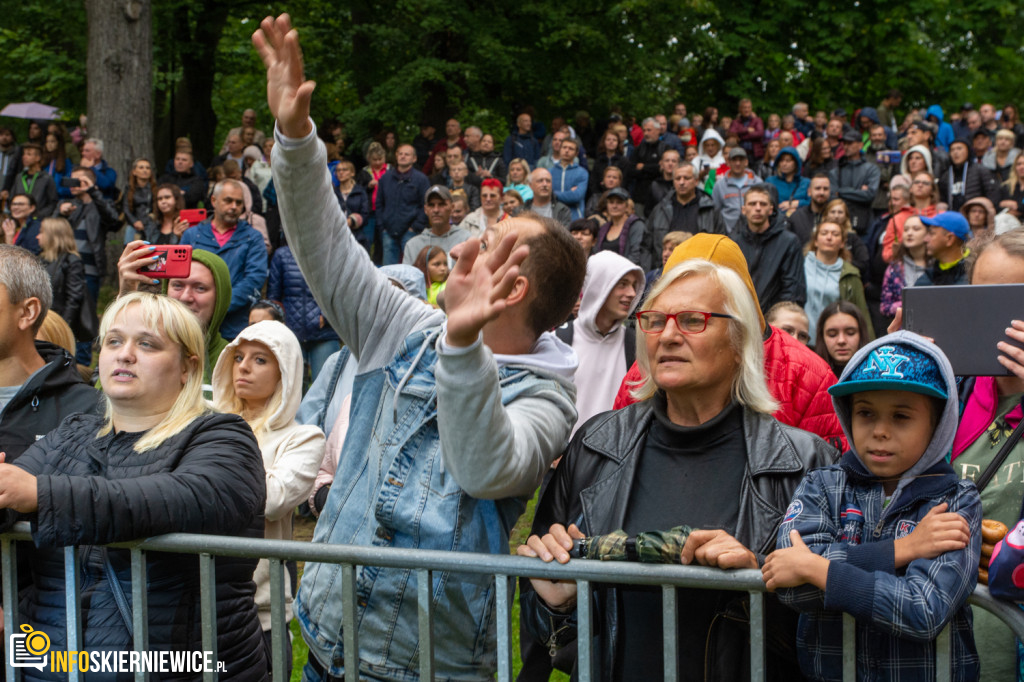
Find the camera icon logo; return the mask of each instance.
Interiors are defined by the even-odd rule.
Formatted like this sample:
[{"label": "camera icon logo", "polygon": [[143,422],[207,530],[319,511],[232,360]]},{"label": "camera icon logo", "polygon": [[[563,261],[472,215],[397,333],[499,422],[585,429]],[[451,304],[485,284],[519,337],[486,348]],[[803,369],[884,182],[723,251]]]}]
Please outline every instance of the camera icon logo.
[{"label": "camera icon logo", "polygon": [[31,626],[22,624],[20,627],[23,632],[10,635],[9,640],[9,664],[13,667],[34,667],[41,671],[48,664],[48,653],[51,643],[47,634],[38,630],[34,630]]}]

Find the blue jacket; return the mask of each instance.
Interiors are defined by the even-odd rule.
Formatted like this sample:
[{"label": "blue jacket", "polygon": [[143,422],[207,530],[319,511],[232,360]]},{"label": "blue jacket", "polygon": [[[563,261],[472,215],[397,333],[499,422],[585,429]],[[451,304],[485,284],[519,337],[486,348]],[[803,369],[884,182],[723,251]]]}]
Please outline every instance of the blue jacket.
[{"label": "blue jacket", "polygon": [[284,306],[286,324],[294,333],[300,342],[332,340],[338,339],[337,335],[329,325],[320,326],[321,311],[310,290],[289,247],[284,245],[275,251],[270,264],[266,298],[280,302]]},{"label": "blue jacket", "polygon": [[779,203],[796,199],[800,206],[806,206],[810,204],[808,193],[810,179],[802,176],[802,163],[799,155],[794,147],[789,146],[782,149],[775,158],[775,168],[777,169],[782,156],[787,155],[793,158],[796,162],[795,173],[791,181],[786,181],[778,171],[766,179],[767,183],[775,187],[778,193],[777,199]]},{"label": "blue jacket", "polygon": [[[842,616],[845,611],[857,619],[857,680],[935,680],[935,640],[948,622],[953,629],[953,680],[978,680],[979,661],[973,638],[971,609],[965,603],[976,584],[980,549],[981,501],[972,481],[960,481],[948,463],[941,461],[907,487],[899,500],[882,510],[883,490],[878,480],[870,476],[854,452],[846,452],[840,464],[811,472],[800,486],[778,532],[778,548],[790,547],[789,532],[795,528],[812,551],[831,559],[826,592],[809,585],[777,591],[782,602],[800,611],[797,646],[801,669],[811,679],[842,680]],[[934,559],[917,559],[901,570],[894,567],[893,541],[910,533],[932,507],[943,502],[968,520],[972,541],[964,550],[943,553]]]},{"label": "blue jacket", "polygon": [[560,163],[556,163],[551,169],[553,193],[556,199],[569,207],[573,219],[579,219],[584,217],[584,203],[589,181],[589,172],[574,160],[572,164],[566,168]]},{"label": "blue jacket", "polygon": [[[341,206],[347,217],[358,215],[360,218],[360,230],[366,225],[370,217],[372,211],[370,198],[364,186],[356,183],[348,195],[347,199],[342,199],[340,192],[338,194],[338,199]],[[356,232],[357,237],[360,232]]]},{"label": "blue jacket", "polygon": [[101,159],[92,169],[96,176],[96,185],[101,191],[104,197],[113,202],[117,200],[118,194],[118,190],[116,186],[117,178],[117,174],[115,170],[108,165],[106,161]]},{"label": "blue jacket", "polygon": [[927,110],[927,116],[937,118],[936,123],[938,127],[938,132],[936,137],[935,146],[943,150],[948,152],[949,146],[955,138],[954,131],[949,123],[944,122],[944,113],[940,105],[932,105]]},{"label": "blue jacket", "polygon": [[268,274],[267,253],[262,236],[245,220],[238,220],[236,231],[222,248],[214,237],[211,219],[185,230],[179,243],[210,252],[220,257],[227,264],[231,277],[232,295],[227,314],[220,328],[221,337],[231,341],[248,323],[249,307],[259,299]]},{"label": "blue jacket", "polygon": [[540,144],[531,132],[521,136],[517,131],[513,131],[506,139],[504,144],[502,157],[506,167],[507,168],[511,161],[517,158],[522,158],[527,161],[531,169],[535,167],[540,156]]},{"label": "blue jacket", "polygon": [[430,185],[427,176],[414,168],[404,174],[400,174],[395,168],[391,168],[379,179],[376,202],[376,225],[394,238],[402,237],[408,230],[418,235],[427,225],[426,215],[424,211],[425,195]]},{"label": "blue jacket", "polygon": [[[929,354],[941,368],[947,397],[930,443],[915,463],[901,475],[886,507],[882,482],[867,469],[853,449],[845,454],[839,464],[811,472],[799,487],[778,531],[778,548],[790,547],[790,531],[796,529],[811,551],[830,559],[826,591],[809,584],[778,590],[779,599],[800,612],[797,649],[802,673],[813,680],[842,680],[842,613],[850,613],[857,621],[857,671],[859,680],[925,681],[935,679],[935,640],[948,623],[952,630],[953,680],[979,680],[979,659],[974,643],[971,612],[966,603],[976,584],[981,542],[981,499],[972,481],[960,480],[946,461],[955,434],[959,409],[956,384],[949,362],[938,348],[914,333],[901,331],[869,343],[852,357],[840,379],[840,385],[861,365],[880,367],[888,361],[885,371],[913,378],[915,367],[890,344],[903,343]],[[944,502],[967,520],[972,541],[964,549],[942,553],[933,559],[919,558],[900,568],[895,567],[894,541],[910,534],[931,508]],[[853,444],[851,396],[833,398],[834,407],[849,442]]]}]

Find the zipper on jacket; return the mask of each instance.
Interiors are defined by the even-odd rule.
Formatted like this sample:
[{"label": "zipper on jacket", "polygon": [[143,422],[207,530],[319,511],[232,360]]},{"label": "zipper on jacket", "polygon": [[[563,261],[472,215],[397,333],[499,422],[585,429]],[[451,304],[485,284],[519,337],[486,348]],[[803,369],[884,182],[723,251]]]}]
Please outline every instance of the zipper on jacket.
[{"label": "zipper on jacket", "polygon": [[34,396],[31,402],[31,406],[33,410],[33,412],[38,412],[39,402],[38,395]]}]

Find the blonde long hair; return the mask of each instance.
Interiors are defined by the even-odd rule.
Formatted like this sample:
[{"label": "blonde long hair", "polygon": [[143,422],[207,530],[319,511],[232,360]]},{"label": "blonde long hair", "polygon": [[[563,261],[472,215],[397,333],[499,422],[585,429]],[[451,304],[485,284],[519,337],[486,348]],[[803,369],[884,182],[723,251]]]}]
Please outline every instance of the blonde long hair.
[{"label": "blonde long hair", "polygon": [[[678,281],[690,276],[705,276],[724,293],[725,299],[724,312],[735,318],[728,320],[731,344],[741,360],[732,380],[731,395],[737,403],[756,412],[772,415],[779,406],[768,389],[765,378],[763,340],[757,308],[750,291],[738,274],[730,268],[702,259],[689,259],[674,268],[659,279],[640,309],[649,309],[660,295]],[[652,377],[646,342],[646,335],[637,324],[636,333],[637,360],[641,373],[641,381],[630,393],[636,400],[645,400],[653,396],[659,389]]]},{"label": "blonde long hair", "polygon": [[[48,262],[55,262],[62,254],[72,254],[80,257],[71,224],[64,218],[60,217],[50,217],[42,220],[40,227],[40,240],[41,244],[45,242],[45,246],[41,246],[41,257]],[[47,238],[42,239],[43,235]]]},{"label": "blonde long hair", "polygon": [[[166,440],[182,431],[198,417],[210,411],[202,395],[202,387],[206,354],[203,331],[195,315],[183,304],[169,297],[143,292],[134,292],[117,299],[107,308],[100,323],[99,336],[101,343],[101,355],[105,338],[118,316],[130,306],[139,306],[145,324],[151,328],[161,330],[166,338],[181,349],[181,359],[187,370],[187,378],[170,410],[164,419],[146,433],[134,446],[135,452],[145,452],[158,447]],[[112,431],[113,404],[106,398],[105,423],[96,436],[101,437]]]}]

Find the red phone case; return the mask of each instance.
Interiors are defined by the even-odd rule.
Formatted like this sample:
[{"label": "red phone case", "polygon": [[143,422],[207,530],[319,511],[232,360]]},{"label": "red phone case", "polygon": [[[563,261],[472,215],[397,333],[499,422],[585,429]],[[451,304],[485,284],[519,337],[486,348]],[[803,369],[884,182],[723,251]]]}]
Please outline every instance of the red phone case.
[{"label": "red phone case", "polygon": [[177,278],[186,278],[190,275],[192,256],[192,245],[156,245],[151,255],[160,257],[160,259],[139,269],[139,273],[156,279]]}]

